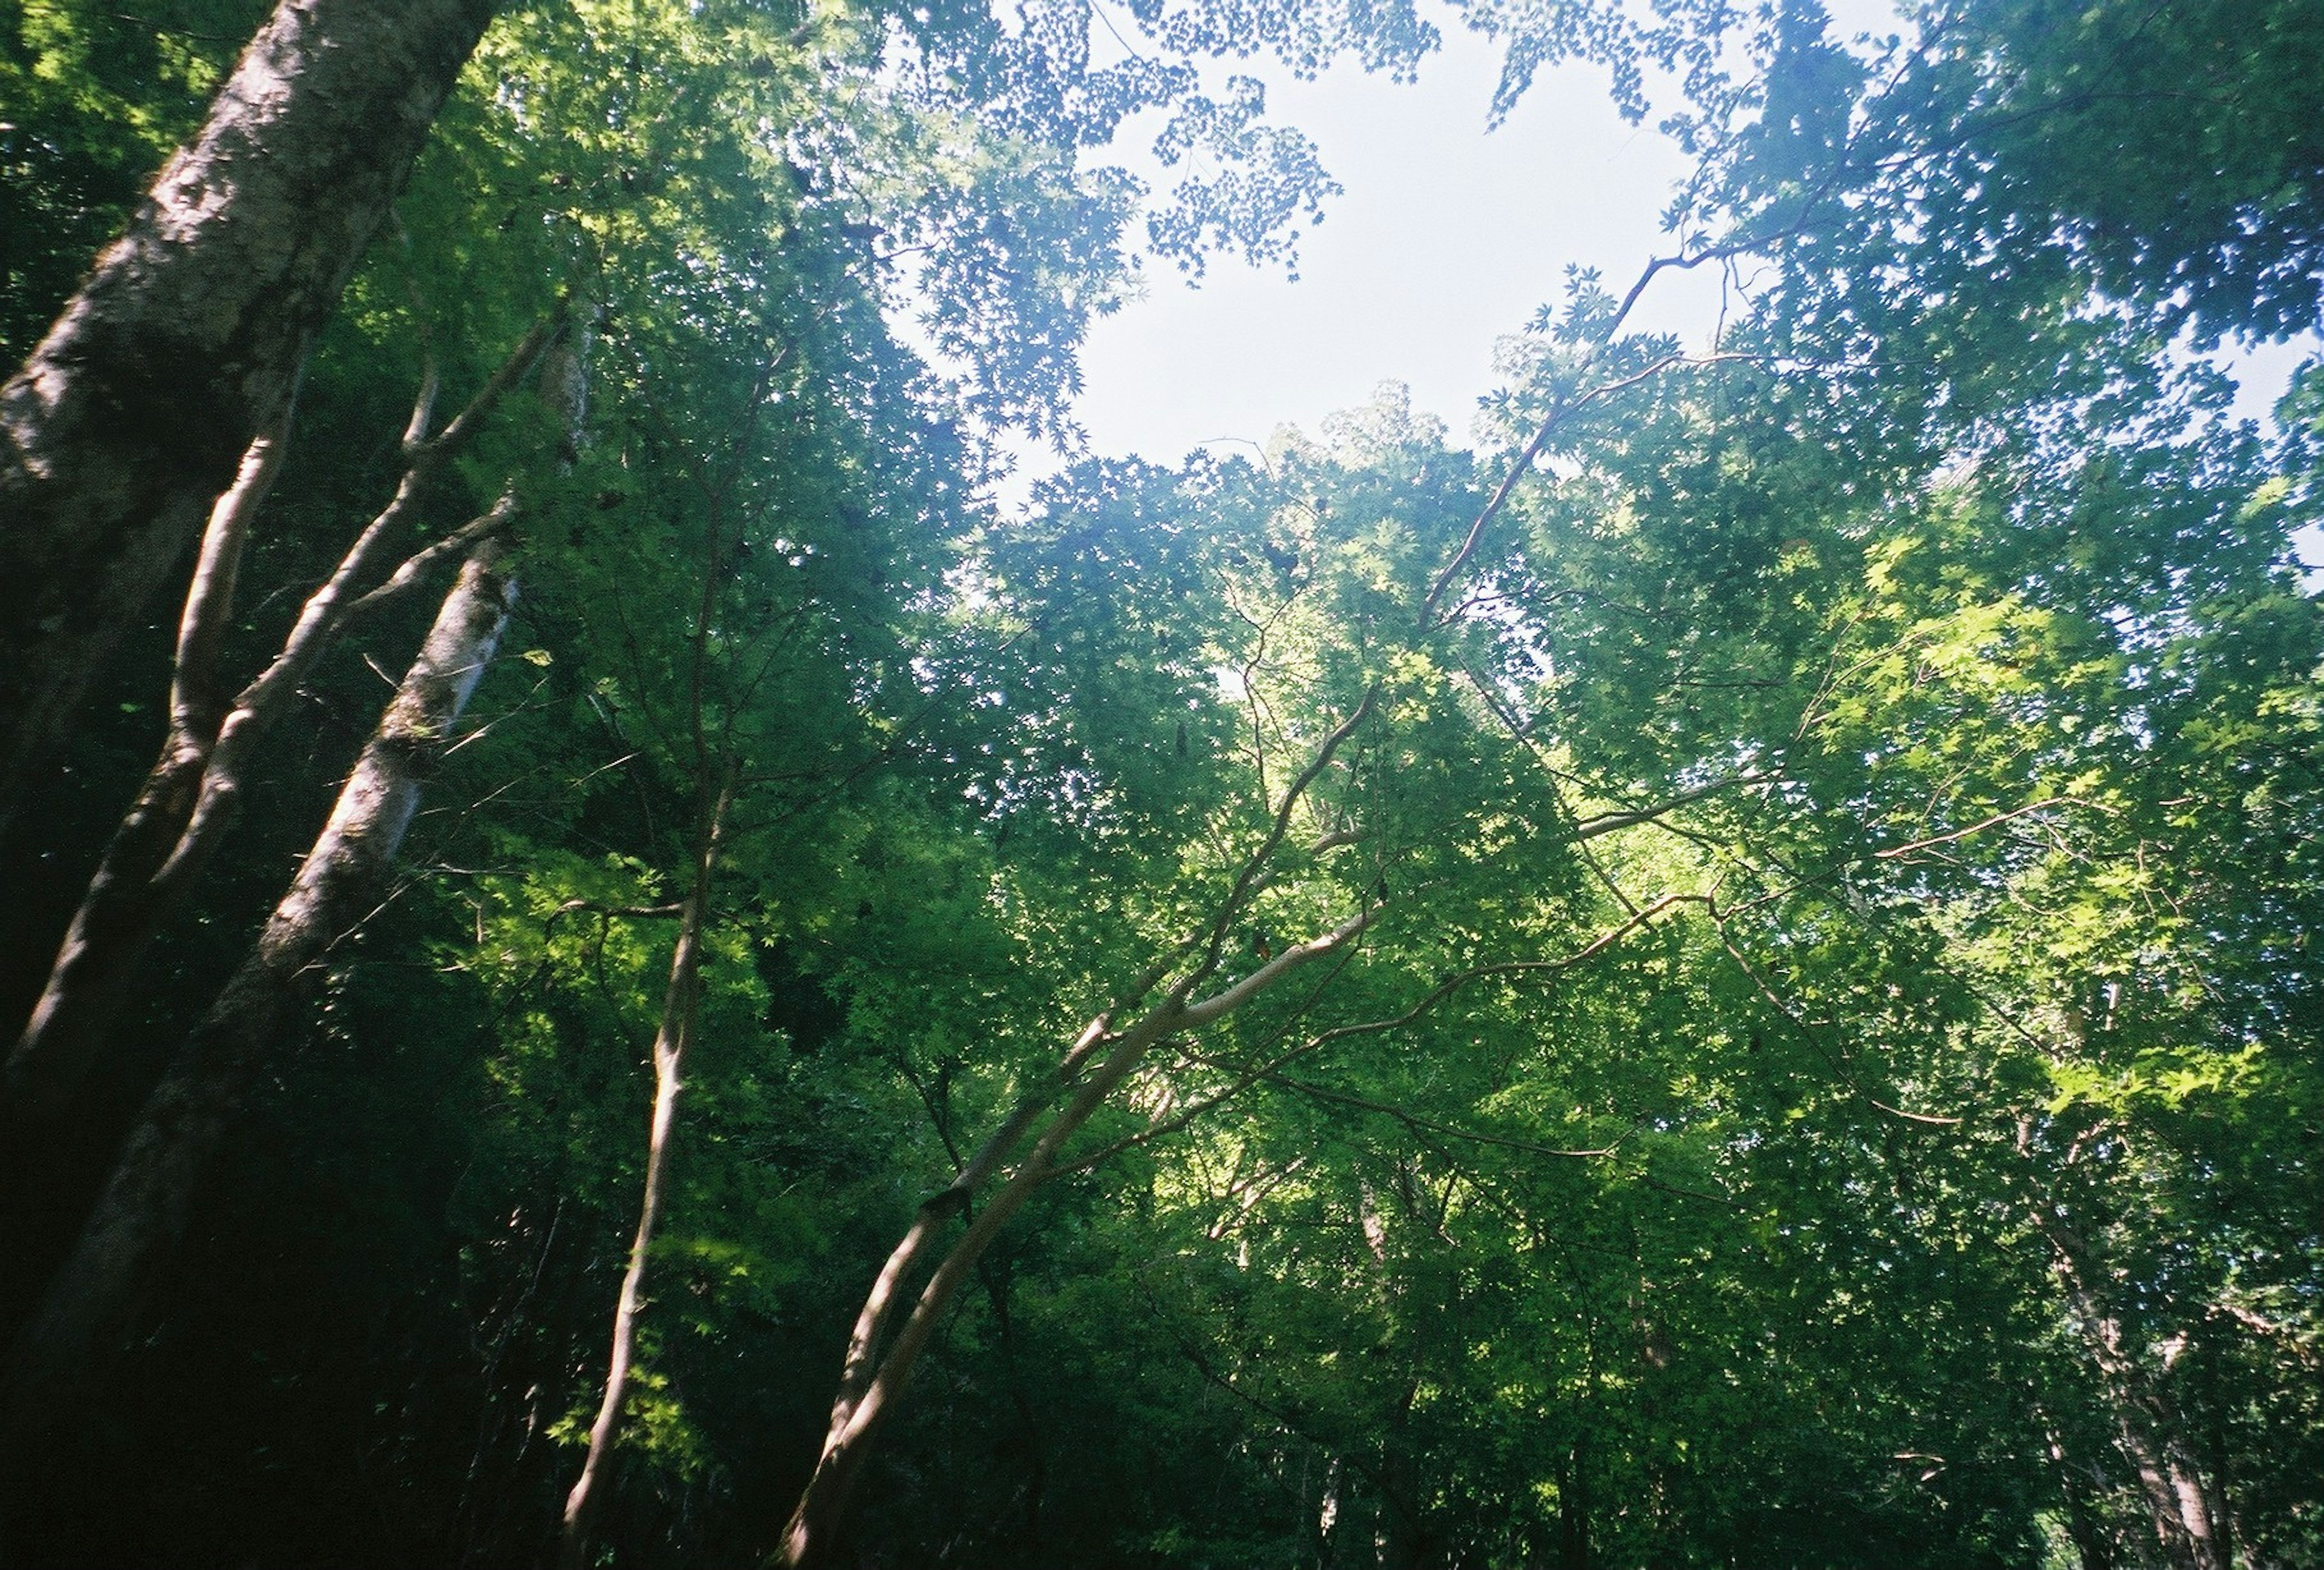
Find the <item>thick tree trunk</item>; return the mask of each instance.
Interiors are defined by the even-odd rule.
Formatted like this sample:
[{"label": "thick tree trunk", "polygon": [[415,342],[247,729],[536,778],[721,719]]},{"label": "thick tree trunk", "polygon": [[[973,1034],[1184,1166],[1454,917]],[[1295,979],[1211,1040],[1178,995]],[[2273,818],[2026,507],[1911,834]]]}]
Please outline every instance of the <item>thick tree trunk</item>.
[{"label": "thick tree trunk", "polygon": [[201,134],[166,165],[137,214],[21,371],[0,392],[0,834],[4,834],[70,730],[83,688],[171,568],[250,442],[285,412],[307,350],[409,174],[441,104],[492,15],[492,0],[283,0],[221,91]]},{"label": "thick tree trunk", "polygon": [[712,881],[735,784],[735,771],[730,766],[706,816],[697,840],[693,881],[683,908],[662,1013],[652,1048],[656,1082],[640,1214],[614,1314],[609,1371],[581,1472],[567,1497],[563,1518],[560,1561],[565,1570],[580,1570],[586,1561],[590,1533],[611,1445],[617,1433],[633,1361],[647,1263],[665,1193],[667,1163],[685,1059],[695,1035],[699,1009],[703,928]]},{"label": "thick tree trunk", "polygon": [[322,975],[329,948],[374,910],[421,790],[498,642],[516,592],[503,564],[509,547],[496,537],[475,547],[371,740],[341,791],[333,813],[250,955],[182,1047],[148,1103],[72,1253],[16,1342],[0,1412],[0,1440],[14,1449],[35,1439],[42,1423],[68,1415],[93,1367],[118,1346],[136,1310],[143,1284],[182,1234],[198,1179],[220,1147],[272,1041]]}]

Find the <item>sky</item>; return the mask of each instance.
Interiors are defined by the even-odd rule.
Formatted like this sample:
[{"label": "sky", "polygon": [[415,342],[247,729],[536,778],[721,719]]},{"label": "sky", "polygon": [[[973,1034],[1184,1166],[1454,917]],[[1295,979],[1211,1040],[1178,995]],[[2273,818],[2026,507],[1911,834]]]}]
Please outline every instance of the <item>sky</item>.
[{"label": "sky", "polygon": [[[1493,47],[1443,17],[1443,48],[1423,62],[1417,84],[1399,85],[1343,63],[1314,82],[1299,82],[1265,60],[1237,65],[1269,81],[1269,119],[1305,130],[1343,189],[1302,240],[1298,279],[1215,257],[1197,287],[1167,263],[1148,263],[1146,295],[1097,323],[1085,346],[1080,415],[1094,452],[1173,460],[1199,445],[1264,444],[1280,425],[1315,430],[1325,414],[1366,402],[1383,380],[1407,383],[1415,408],[1444,418],[1455,440],[1467,437],[1477,400],[1494,386],[1493,346],[1560,296],[1568,263],[1596,267],[1618,289],[1671,243],[1658,221],[1685,161],[1653,127],[1626,125],[1610,105],[1602,71],[1574,64],[1542,73],[1505,124],[1489,133],[1487,113],[1498,70]],[[1705,343],[1720,318],[1720,280],[1708,272],[1659,277],[1634,321]],[[2239,356],[2240,413],[2264,418],[2310,344]],[[1152,132],[1133,122],[1108,154],[1131,164]],[[1054,456],[1028,452],[1010,493],[1057,466]],[[1880,25],[1888,16],[1877,0],[1850,0],[1853,26]],[[2324,559],[2324,544],[2303,540],[2310,563]],[[1159,183],[1171,176],[1150,165],[1139,171]]]},{"label": "sky", "polygon": [[[1148,296],[1100,322],[1086,344],[1081,418],[1097,451],[1174,458],[1195,446],[1221,440],[1263,443],[1281,423],[1314,429],[1323,414],[1365,402],[1384,379],[1406,383],[1416,408],[1440,415],[1462,438],[1477,399],[1491,388],[1493,345],[1561,295],[1565,266],[1578,262],[1624,285],[1665,242],[1657,220],[1684,160],[1653,129],[1626,125],[1610,106],[1602,73],[1577,66],[1543,74],[1504,125],[1487,134],[1487,112],[1499,68],[1489,43],[1447,25],[1444,49],[1424,62],[1417,85],[1398,85],[1343,63],[1315,82],[1270,78],[1268,118],[1305,131],[1344,189],[1300,243],[1299,280],[1219,257],[1197,288],[1167,264],[1148,263]],[[1717,279],[1665,275],[1638,318],[1641,326],[1705,332],[1717,319]]]}]

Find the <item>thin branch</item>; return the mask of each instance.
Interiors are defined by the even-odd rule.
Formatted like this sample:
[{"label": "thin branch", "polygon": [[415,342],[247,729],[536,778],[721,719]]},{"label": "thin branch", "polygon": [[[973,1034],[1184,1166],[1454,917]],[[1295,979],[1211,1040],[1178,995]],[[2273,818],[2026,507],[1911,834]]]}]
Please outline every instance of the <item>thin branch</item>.
[{"label": "thin branch", "polygon": [[1199,1028],[1226,1015],[1277,983],[1293,970],[1336,948],[1364,931],[1378,919],[1381,908],[1373,906],[1322,937],[1290,946],[1256,971],[1209,998],[1185,1006],[1181,1022],[1185,1028]]},{"label": "thin branch", "polygon": [[1585,1150],[1554,1148],[1529,1141],[1485,1133],[1428,1119],[1400,1107],[1333,1090],[1280,1074],[1270,1073],[1263,1076],[1266,1081],[1317,1100],[1388,1116],[1417,1131],[1553,1158],[1583,1159],[1610,1159],[1636,1130],[1629,1130],[1605,1147]]},{"label": "thin branch", "polygon": [[1411,1007],[1394,1016],[1328,1029],[1254,1068],[1244,1069],[1229,1085],[1186,1104],[1177,1113],[1135,1134],[1125,1136],[1078,1159],[1061,1170],[1089,1170],[1122,1151],[1180,1131],[1257,1083],[1276,1076],[1283,1067],[1342,1039],[1395,1030],[1413,1022],[1461,989],[1477,981],[1502,975],[1546,975],[1572,969],[1597,956],[1665,910],[1687,903],[1710,905],[1707,896],[1670,893],[1561,960],[1508,962],[1470,969],[1442,981]]},{"label": "thin branch", "polygon": [[1268,834],[1258,847],[1249,855],[1205,935],[1196,940],[1205,950],[1202,962],[1177,984],[1180,996],[1216,969],[1221,956],[1226,933],[1242,912],[1268,861],[1286,836],[1292,815],[1304,795],[1330,763],[1335,753],[1373,712],[1380,689],[1377,682],[1350,715],[1331,734],[1287,789]]},{"label": "thin branch", "polygon": [[487,512],[409,557],[375,586],[345,606],[336,630],[340,633],[398,599],[416,586],[438,562],[465,554],[474,544],[508,526],[521,509],[513,494],[503,494]]},{"label": "thin branch", "polygon": [[288,413],[272,429],[254,439],[244,456],[235,481],[213,507],[182,611],[172,677],[170,719],[177,739],[190,739],[198,731],[215,724],[217,668],[226,630],[232,623],[240,561],[253,520],[279,472],[287,451]]},{"label": "thin branch", "polygon": [[[1422,604],[1424,620],[1434,613],[1458,575],[1474,555],[1488,527],[1499,514],[1554,434],[1572,416],[1593,402],[1646,381],[1687,358],[1683,355],[1666,356],[1629,376],[1591,389],[1571,399],[1555,400],[1471,523],[1461,546],[1437,576]],[[1649,259],[1575,369],[1578,374],[1586,374],[1612,343],[1652,282],[1665,271],[1688,271],[1712,262],[1727,260],[1760,247],[1765,240],[1730,242],[1692,254]]]},{"label": "thin branch", "polygon": [[1995,814],[1982,820],[1947,833],[1872,853],[1868,859],[1877,860],[1897,859],[1934,846],[1957,841],[2007,821],[2059,806],[2092,806],[2090,802],[2070,796],[2052,796],[2015,809]]}]

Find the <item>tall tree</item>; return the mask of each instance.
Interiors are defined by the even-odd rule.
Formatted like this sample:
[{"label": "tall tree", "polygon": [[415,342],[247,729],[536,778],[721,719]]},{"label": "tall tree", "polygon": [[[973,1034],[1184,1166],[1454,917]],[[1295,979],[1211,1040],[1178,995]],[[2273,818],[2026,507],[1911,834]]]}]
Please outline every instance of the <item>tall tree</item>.
[{"label": "tall tree", "polygon": [[[2221,389],[2172,346],[2189,317],[2006,146],[2015,105],[2135,143],[2103,106],[2013,97],[2038,58],[2082,60],[2029,8],[1956,10],[1898,49],[1839,43],[1803,8],[1762,16],[1765,77],[1698,134],[1713,158],[1678,265],[1737,260],[1740,309],[1708,352],[1622,335],[1625,301],[1589,278],[1515,345],[1473,452],[1389,397],[1248,461],[1083,464],[1008,519],[977,501],[992,425],[1059,420],[1078,327],[1117,282],[1127,191],[1059,153],[1182,62],[1075,63],[1090,18],[778,16],[756,6],[582,5],[511,15],[401,205],[411,246],[362,274],[315,370],[309,419],[343,433],[276,489],[294,525],[253,536],[245,642],[265,657],[332,561],[314,521],[370,513],[405,466],[392,449],[427,321],[477,385],[580,254],[608,311],[596,442],[553,478],[521,398],[413,522],[442,541],[521,472],[522,598],[392,889],[301,974],[323,997],[309,1049],[268,1056],[112,1379],[47,1408],[59,1475],[13,1544],[26,1558],[519,1563],[551,1554],[579,1472],[595,1554],[661,1565],[816,1556],[901,1563],[1757,1565],[2301,1565],[2317,1556],[2316,1280],[2317,604],[2282,564],[2315,503],[2312,430],[2275,445],[2221,417]],[[377,706],[376,677],[323,660],[251,782],[279,793],[152,949],[157,1020],[229,970],[305,796],[327,797]],[[1342,36],[1336,11],[1252,20],[1166,9],[1142,24],[1185,44]],[[1180,127],[1299,172],[1237,89]],[[941,371],[891,341],[879,309],[912,306],[899,251],[925,259]],[[127,800],[152,755],[143,738],[103,768]],[[2276,209],[2211,187],[2239,224]],[[2183,38],[2170,60],[2244,59]]]},{"label": "tall tree", "polygon": [[0,832],[5,832],[71,731],[83,688],[167,576],[253,439],[287,417],[306,354],[404,183],[442,104],[493,13],[482,0],[418,0],[389,8],[331,0],[284,0],[243,55],[199,134],[164,166],[142,207],[21,370],[0,391]]}]

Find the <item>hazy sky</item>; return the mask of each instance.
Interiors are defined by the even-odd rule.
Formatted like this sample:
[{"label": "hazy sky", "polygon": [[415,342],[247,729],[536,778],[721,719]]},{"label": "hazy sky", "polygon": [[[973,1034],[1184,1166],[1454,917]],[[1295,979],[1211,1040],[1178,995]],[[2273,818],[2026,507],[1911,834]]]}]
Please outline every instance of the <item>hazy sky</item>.
[{"label": "hazy sky", "polygon": [[[1305,130],[1343,189],[1321,226],[1303,233],[1299,280],[1216,257],[1198,288],[1167,265],[1148,264],[1147,295],[1095,326],[1083,356],[1087,386],[1078,409],[1095,452],[1171,461],[1207,443],[1263,443],[1283,424],[1314,431],[1324,415],[1362,403],[1387,379],[1407,383],[1415,408],[1446,419],[1455,440],[1466,438],[1477,399],[1494,386],[1493,346],[1559,296],[1568,263],[1596,267],[1618,289],[1670,244],[1658,221],[1685,161],[1654,129],[1624,124],[1609,102],[1603,73],[1576,65],[1542,73],[1507,123],[1488,134],[1486,115],[1498,70],[1494,48],[1443,15],[1443,48],[1423,63],[1418,83],[1403,87],[1343,64],[1315,82],[1297,82],[1269,60],[1235,66],[1269,81],[1269,119]],[[1634,323],[1705,343],[1720,317],[1721,280],[1706,272],[1658,278]],[[2312,342],[2237,355],[2241,415],[2264,420]],[[1152,141],[1153,125],[1128,125],[1109,154],[1162,185],[1171,175],[1132,156]],[[1019,451],[1025,464],[1001,494],[1015,502],[1058,462],[1054,453]],[[1886,28],[1891,15],[1881,0],[1843,0],[1849,28]],[[2324,563],[2324,533],[2310,531],[2301,540],[2310,568]]]},{"label": "hazy sky", "polygon": [[[1625,284],[1663,241],[1657,217],[1684,162],[1656,132],[1623,124],[1608,101],[1602,74],[1577,67],[1543,75],[1507,123],[1488,135],[1485,118],[1498,69],[1491,46],[1447,24],[1445,49],[1425,60],[1417,85],[1400,86],[1345,65],[1308,84],[1270,71],[1269,118],[1305,131],[1344,191],[1301,241],[1300,280],[1215,258],[1198,289],[1168,266],[1148,265],[1148,295],[1096,327],[1084,356],[1088,385],[1079,411],[1096,450],[1170,458],[1213,439],[1263,442],[1281,423],[1313,428],[1323,414],[1365,402],[1381,380],[1406,382],[1416,407],[1442,416],[1462,437],[1477,398],[1490,388],[1493,345],[1559,295],[1568,263],[1596,266]],[[1640,323],[1707,330],[1718,309],[1716,279],[1665,276]]]},{"label": "hazy sky", "polygon": [[[1493,345],[1559,295],[1568,263],[1597,267],[1618,289],[1669,243],[1658,218],[1685,162],[1653,127],[1625,125],[1609,102],[1602,72],[1575,65],[1543,73],[1507,123],[1488,134],[1485,116],[1498,70],[1494,48],[1443,15],[1444,47],[1424,63],[1417,84],[1403,87],[1343,64],[1315,82],[1297,82],[1269,60],[1236,65],[1269,81],[1269,118],[1306,131],[1343,189],[1321,226],[1303,234],[1300,280],[1216,257],[1199,288],[1167,265],[1148,264],[1147,295],[1096,326],[1084,354],[1087,387],[1078,409],[1095,451],[1170,460],[1210,441],[1263,442],[1284,423],[1314,430],[1323,415],[1366,402],[1383,379],[1408,383],[1415,407],[1445,418],[1456,440],[1465,437],[1477,398],[1493,387]],[[1720,281],[1711,274],[1664,274],[1635,320],[1703,342],[1719,318]],[[2264,417],[2309,345],[2240,356],[2244,414]],[[1108,155],[1137,166],[1153,126],[1134,122]],[[1850,28],[1890,25],[1881,0],[1847,0]],[[1012,492],[1056,461],[1035,454]],[[1140,167],[1159,183],[1170,171]]]}]

